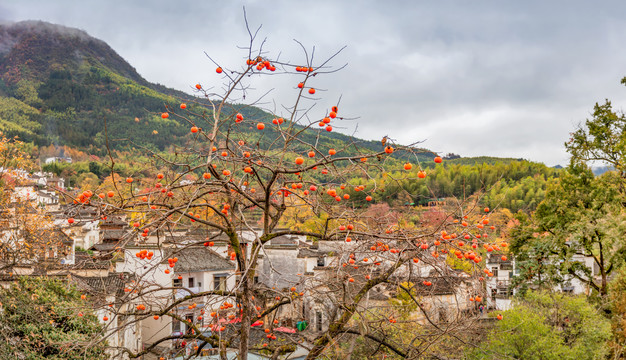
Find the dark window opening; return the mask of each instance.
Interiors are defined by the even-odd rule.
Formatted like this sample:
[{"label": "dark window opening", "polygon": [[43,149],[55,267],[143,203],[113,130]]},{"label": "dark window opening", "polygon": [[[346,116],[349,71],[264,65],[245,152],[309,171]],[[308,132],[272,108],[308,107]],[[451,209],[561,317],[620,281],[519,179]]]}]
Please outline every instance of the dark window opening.
[{"label": "dark window opening", "polygon": [[317,311],[316,314],[316,323],[317,331],[321,332],[322,330],[322,326],[323,316],[321,311]]},{"label": "dark window opening", "polygon": [[180,332],[181,330],[181,322],[178,320],[172,320],[172,332]]},{"label": "dark window opening", "polygon": [[494,277],[497,277],[498,276],[498,272],[499,268],[497,267],[492,267],[492,272]]},{"label": "dark window opening", "polygon": [[217,290],[226,291],[226,281],[227,277],[224,275],[214,275],[214,290]]},{"label": "dark window opening", "polygon": [[325,265],[325,258],[323,257],[318,257],[317,262],[317,266],[320,267],[324,267]]},{"label": "dark window opening", "polygon": [[[194,322],[194,315],[192,314],[187,314],[185,317],[185,321],[186,319],[188,323],[193,324]],[[191,333],[192,329],[193,330],[191,326],[187,325],[186,326],[187,330],[186,331],[187,333]]]}]

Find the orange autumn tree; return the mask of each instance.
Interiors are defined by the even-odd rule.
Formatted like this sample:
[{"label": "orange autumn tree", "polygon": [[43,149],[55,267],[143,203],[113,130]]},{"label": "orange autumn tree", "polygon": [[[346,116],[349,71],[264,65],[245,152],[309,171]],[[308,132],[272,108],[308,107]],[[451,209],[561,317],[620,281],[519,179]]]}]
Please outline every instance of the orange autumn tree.
[{"label": "orange autumn tree", "polygon": [[38,264],[53,263],[72,252],[68,246],[69,238],[59,230],[55,228],[52,220],[36,200],[35,194],[37,185],[29,178],[29,171],[33,171],[34,163],[29,155],[27,146],[16,137],[8,137],[0,131],[0,273],[11,275],[19,272],[19,268],[28,267]]},{"label": "orange autumn tree", "polygon": [[[382,353],[403,358],[417,358],[460,338],[475,326],[476,316],[472,311],[473,301],[482,298],[483,258],[490,239],[482,234],[493,230],[483,228],[487,214],[480,211],[474,224],[465,223],[472,208],[461,202],[438,221],[425,227],[411,221],[406,211],[369,211],[375,194],[385,184],[377,183],[378,174],[402,171],[402,178],[387,177],[384,183],[399,186],[402,180],[422,181],[427,174],[421,168],[417,144],[403,146],[385,138],[377,149],[352,140],[341,143],[327,137],[348,120],[349,109],[341,108],[338,99],[326,109],[314,105],[329,102],[318,89],[327,85],[324,79],[340,69],[332,64],[338,53],[321,62],[304,49],[300,63],[287,62],[266,52],[256,38],[256,32],[252,32],[243,63],[231,65],[215,62],[218,84],[195,84],[195,97],[176,104],[166,104],[160,118],[175,118],[190,127],[186,144],[178,144],[170,155],[152,153],[151,178],[112,179],[112,187],[99,197],[88,194],[77,200],[79,206],[98,206],[104,216],[123,216],[135,231],[115,248],[119,255],[124,247],[137,248],[135,261],[144,268],[122,300],[125,304],[105,308],[116,316],[135,316],[138,320],[167,318],[185,324],[187,331],[152,339],[140,350],[125,350],[131,358],[162,351],[165,343],[187,350],[189,357],[201,353],[206,343],[219,350],[223,359],[227,348],[236,348],[240,359],[246,359],[251,350],[274,356],[295,350],[296,344],[308,350],[308,360],[317,358],[348,337],[356,337],[372,345],[371,354]],[[219,246],[224,248],[235,272],[235,286],[200,291],[183,286],[183,296],[170,296],[181,289],[157,283],[166,274],[174,282],[178,259],[191,250],[199,252]],[[263,270],[260,264],[272,270],[276,264],[268,264],[265,249],[272,241],[293,235],[312,242],[307,248],[324,250],[328,262],[315,274],[299,273],[289,279],[293,285],[280,289],[256,280]],[[279,75],[293,79],[293,103],[261,112],[266,93],[250,101],[263,85],[262,78]],[[292,324],[301,319],[300,309],[306,306],[318,308],[328,323],[324,331],[276,337],[276,325],[287,318]],[[404,290],[417,313],[403,317],[395,305],[382,312],[386,303],[376,302],[374,292],[393,295]],[[441,315],[437,301],[449,289],[462,289],[462,294],[454,290],[447,316]],[[450,255],[469,264],[466,271],[453,270],[445,261]],[[264,327],[263,339],[251,335],[251,324]],[[201,238],[173,236],[182,229],[191,234],[202,234]],[[180,309],[199,310],[191,318],[183,316]],[[110,324],[107,331],[124,331]],[[149,262],[160,253],[163,261]],[[293,221],[302,221],[305,226],[296,226]]]}]

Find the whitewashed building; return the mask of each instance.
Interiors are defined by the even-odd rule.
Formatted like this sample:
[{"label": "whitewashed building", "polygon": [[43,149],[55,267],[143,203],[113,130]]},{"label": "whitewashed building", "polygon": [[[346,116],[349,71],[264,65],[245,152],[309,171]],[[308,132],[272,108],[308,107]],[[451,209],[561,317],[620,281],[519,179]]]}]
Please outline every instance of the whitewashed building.
[{"label": "whitewashed building", "polygon": [[515,261],[512,257],[499,253],[488,253],[486,260],[486,268],[494,275],[491,277],[486,277],[486,293],[485,300],[487,307],[497,310],[507,310],[511,308],[511,299],[514,293],[512,284],[515,268]]}]

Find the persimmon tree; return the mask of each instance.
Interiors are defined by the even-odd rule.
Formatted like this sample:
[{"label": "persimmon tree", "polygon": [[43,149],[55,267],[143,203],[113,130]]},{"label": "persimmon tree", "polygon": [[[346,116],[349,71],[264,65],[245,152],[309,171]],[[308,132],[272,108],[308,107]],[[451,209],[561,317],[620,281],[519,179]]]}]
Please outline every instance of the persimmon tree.
[{"label": "persimmon tree", "polygon": [[[137,320],[165,317],[185,323],[188,332],[155,339],[142,350],[125,352],[133,359],[153,351],[169,341],[198,344],[188,356],[199,354],[204,344],[209,344],[225,355],[225,348],[238,348],[238,358],[246,359],[250,349],[274,356],[293,349],[296,344],[309,348],[308,359],[316,359],[347,336],[357,336],[375,344],[370,354],[382,352],[403,358],[419,358],[446,339],[466,343],[463,335],[476,317],[467,305],[482,298],[481,281],[490,274],[481,268],[485,252],[498,248],[488,219],[489,211],[461,199],[438,222],[423,226],[412,221],[408,211],[369,211],[376,192],[382,192],[386,184],[394,184],[400,196],[408,194],[400,183],[423,181],[427,174],[419,164],[425,160],[416,144],[400,145],[385,137],[377,149],[354,140],[343,142],[327,139],[338,128],[352,120],[338,99],[326,99],[322,88],[329,85],[324,79],[343,67],[334,65],[338,52],[321,61],[301,44],[302,60],[296,63],[271,55],[257,39],[257,32],[249,31],[250,39],[241,64],[227,65],[209,56],[215,67],[217,84],[197,83],[193,89],[196,96],[176,104],[165,104],[161,119],[173,118],[189,127],[189,136],[169,154],[153,153],[146,149],[152,160],[145,171],[152,176],[121,179],[115,176],[115,159],[111,156],[111,191],[84,193],[76,199],[77,206],[96,206],[104,216],[124,215],[136,230],[117,247],[145,245],[150,237],[156,237],[158,246],[167,246],[168,264],[175,271],[178,252],[224,242],[237,275],[235,287],[196,292],[185,288],[185,297],[149,296],[174,288],[154,283],[152,274],[160,265],[147,262],[154,254],[140,250],[137,255],[147,265],[122,300],[127,306],[108,309],[120,316],[134,315]],[[304,236],[320,246],[328,246],[331,260],[322,275],[298,274],[291,287],[279,290],[255,281],[264,249],[272,240],[289,235]],[[297,309],[314,302],[327,310],[328,331],[276,340],[275,329],[280,314],[298,320]],[[374,311],[370,298],[375,290],[394,295],[405,290],[419,315],[404,317],[405,336],[412,324],[422,328],[410,338],[398,335],[394,312]],[[267,93],[259,92],[265,78],[279,75],[293,80],[291,103],[266,102]],[[437,298],[439,285],[455,289],[463,283],[464,293],[452,292],[451,313],[443,320],[430,317],[436,310],[423,299]],[[177,309],[184,305],[191,309],[206,298],[200,321],[183,318]],[[170,236],[167,245],[162,241],[179,228],[204,234],[206,238],[191,241]],[[266,341],[260,341],[251,335],[251,326],[260,319],[271,319],[264,322]],[[470,264],[465,271],[452,270],[445,260],[450,256]],[[212,334],[206,334],[202,325],[211,325]],[[384,181],[377,180],[382,172]]]}]

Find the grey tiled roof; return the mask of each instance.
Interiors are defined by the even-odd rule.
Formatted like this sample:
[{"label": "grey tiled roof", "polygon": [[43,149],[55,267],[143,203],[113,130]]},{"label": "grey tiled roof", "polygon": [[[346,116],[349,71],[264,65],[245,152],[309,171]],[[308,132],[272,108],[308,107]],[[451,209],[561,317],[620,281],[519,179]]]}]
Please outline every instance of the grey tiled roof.
[{"label": "grey tiled roof", "polygon": [[133,274],[123,273],[112,273],[107,276],[97,277],[87,277],[75,275],[71,275],[72,282],[81,290],[91,293],[102,300],[107,295],[111,295],[122,296],[124,293],[124,289],[134,278]]},{"label": "grey tiled roof", "polygon": [[317,250],[313,250],[306,248],[301,248],[298,250],[298,254],[297,257],[300,258],[316,258],[320,256],[321,256]]},{"label": "grey tiled roof", "polygon": [[107,229],[105,230],[101,230],[102,235],[102,239],[103,241],[108,240],[118,240],[123,239],[126,235],[130,233],[130,232],[125,230],[119,229]]},{"label": "grey tiled roof", "polygon": [[73,268],[78,269],[109,269],[111,266],[111,262],[106,260],[99,259],[92,256],[88,253],[83,251],[75,251],[75,263]]},{"label": "grey tiled roof", "polygon": [[298,244],[298,237],[286,235],[282,235],[284,236],[279,236],[275,238],[273,238],[270,242],[271,245],[277,245],[277,246],[281,245],[286,246],[284,245],[291,246],[297,246]]},{"label": "grey tiled roof", "polygon": [[95,244],[89,249],[91,249],[102,252],[107,252],[115,250],[119,246],[118,242],[109,242],[105,243],[101,243]]},{"label": "grey tiled roof", "polygon": [[308,248],[300,248],[298,251],[297,257],[300,258],[316,258],[327,255],[331,252],[325,251],[320,251],[316,249]]},{"label": "grey tiled roof", "polygon": [[223,257],[211,250],[203,246],[193,246],[173,251],[172,256],[178,257],[178,261],[176,264],[175,271],[179,273],[184,272],[204,271],[225,270],[235,269],[235,265]]}]

